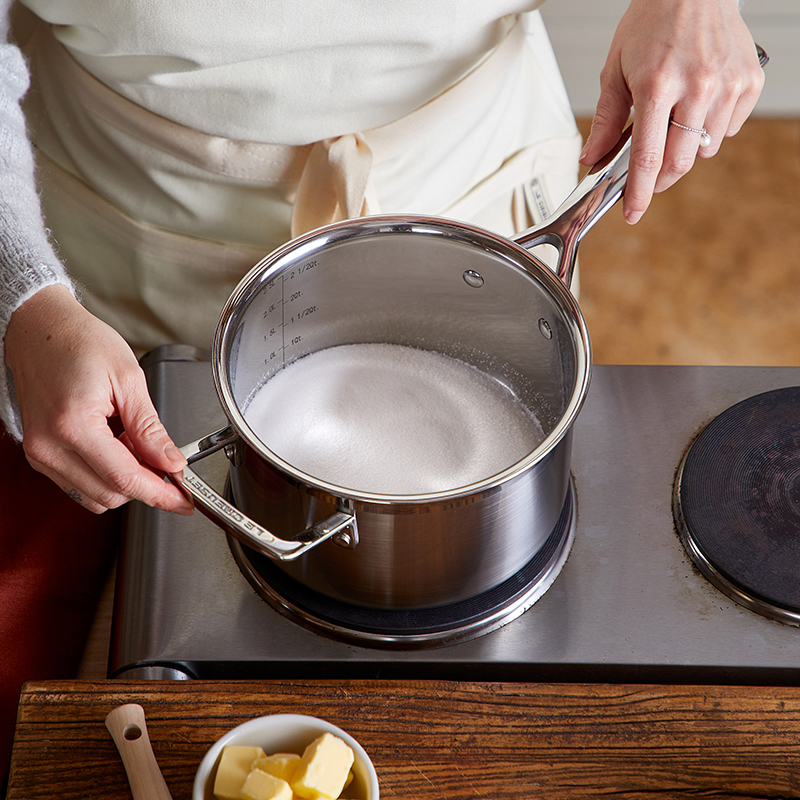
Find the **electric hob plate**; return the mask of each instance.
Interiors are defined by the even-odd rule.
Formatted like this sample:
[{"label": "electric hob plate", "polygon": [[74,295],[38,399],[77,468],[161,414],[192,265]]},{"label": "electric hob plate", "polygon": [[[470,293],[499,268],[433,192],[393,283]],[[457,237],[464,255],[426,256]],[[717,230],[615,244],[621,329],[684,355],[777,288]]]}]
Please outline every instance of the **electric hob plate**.
[{"label": "electric hob plate", "polygon": [[800,627],[800,386],[765,392],[746,399],[727,409],[704,428],[689,448],[678,473],[675,490],[675,516],[684,546],[698,568],[711,582],[737,602],[770,618]]}]

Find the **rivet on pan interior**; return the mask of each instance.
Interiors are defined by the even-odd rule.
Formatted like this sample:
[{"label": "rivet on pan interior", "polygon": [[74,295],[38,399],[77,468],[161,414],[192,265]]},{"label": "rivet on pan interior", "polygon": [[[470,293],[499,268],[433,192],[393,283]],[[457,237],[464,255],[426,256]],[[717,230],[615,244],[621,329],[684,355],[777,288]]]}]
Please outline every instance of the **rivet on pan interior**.
[{"label": "rivet on pan interior", "polygon": [[482,287],[484,283],[483,277],[477,272],[473,270],[466,270],[462,276],[465,282],[470,286],[476,288]]},{"label": "rivet on pan interior", "polygon": [[551,339],[553,334],[552,335],[552,330],[547,320],[541,317],[538,322],[539,327],[541,334],[547,339]]}]

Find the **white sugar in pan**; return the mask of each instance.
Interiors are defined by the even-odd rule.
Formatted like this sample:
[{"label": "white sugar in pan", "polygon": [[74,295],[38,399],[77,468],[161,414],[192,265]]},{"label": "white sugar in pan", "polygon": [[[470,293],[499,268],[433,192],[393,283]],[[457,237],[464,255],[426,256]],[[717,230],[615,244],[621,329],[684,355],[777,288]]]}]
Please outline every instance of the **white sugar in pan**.
[{"label": "white sugar in pan", "polygon": [[498,382],[476,368],[449,356],[404,346],[388,344],[355,344],[330,347],[299,359],[265,382],[252,398],[245,412],[246,422],[262,442],[280,458],[314,478],[358,492],[403,495],[443,492],[481,481],[508,468],[536,448],[544,439],[543,429],[531,411]]}]

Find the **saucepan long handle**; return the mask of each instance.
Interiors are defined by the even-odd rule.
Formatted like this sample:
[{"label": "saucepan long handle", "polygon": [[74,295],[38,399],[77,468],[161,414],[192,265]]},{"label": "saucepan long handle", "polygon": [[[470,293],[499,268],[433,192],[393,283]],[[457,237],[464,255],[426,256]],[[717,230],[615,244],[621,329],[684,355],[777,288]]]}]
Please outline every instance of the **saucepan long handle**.
[{"label": "saucepan long handle", "polygon": [[[355,514],[344,511],[338,511],[312,527],[301,532],[292,540],[281,539],[237,509],[188,466],[182,474],[170,475],[170,479],[188,496],[199,510],[224,530],[250,547],[275,560],[288,561],[295,559],[317,545],[337,534],[342,534],[350,527],[350,533],[343,540],[344,546],[353,547],[357,542],[357,531]],[[205,456],[236,443],[238,436],[229,425],[180,449],[190,465]]]},{"label": "saucepan long handle", "polygon": [[613,150],[581,180],[579,184],[550,217],[514,237],[514,241],[527,249],[543,244],[553,245],[559,252],[557,275],[567,287],[571,285],[578,245],[585,234],[622,195],[626,184],[629,166],[631,128],[629,125]]},{"label": "saucepan long handle", "polygon": [[[571,285],[578,245],[585,234],[604,213],[620,199],[626,186],[630,160],[630,141],[632,126],[628,126],[615,147],[601,162],[594,166],[574,190],[549,218],[514,237],[514,241],[527,249],[543,244],[553,245],[559,252],[557,275],[567,287]],[[757,57],[762,68],[769,62],[769,56],[760,45],[756,44]]]}]

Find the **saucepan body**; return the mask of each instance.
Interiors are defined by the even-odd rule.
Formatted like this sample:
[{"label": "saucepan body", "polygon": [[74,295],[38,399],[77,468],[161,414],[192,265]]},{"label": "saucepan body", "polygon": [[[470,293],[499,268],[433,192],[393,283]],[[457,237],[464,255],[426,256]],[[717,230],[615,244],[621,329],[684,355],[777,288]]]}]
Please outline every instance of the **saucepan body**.
[{"label": "saucepan body", "polygon": [[[591,367],[590,342],[584,318],[569,288],[579,241],[599,217],[620,198],[626,182],[630,148],[629,131],[602,165],[590,172],[550,219],[512,240],[460,222],[421,216],[375,216],[338,223],[297,238],[263,259],[244,278],[221,311],[211,360],[218,396],[230,425],[182,449],[191,462],[224,446],[231,460],[229,497],[223,497],[187,468],[182,480],[201,509],[248,547],[269,557],[296,582],[336,600],[375,609],[424,609],[462,601],[491,590],[515,575],[538,554],[559,520],[569,490],[572,429],[588,390]],[[421,493],[384,493],[298,467],[269,447],[247,417],[253,399],[270,379],[299,360],[341,345],[399,345],[464,361],[503,386],[540,421],[543,437],[512,463],[469,483]],[[559,256],[555,272],[532,252],[540,245],[555,246]],[[359,388],[356,384],[342,389],[357,403]],[[375,470],[393,460],[388,448]]]}]

